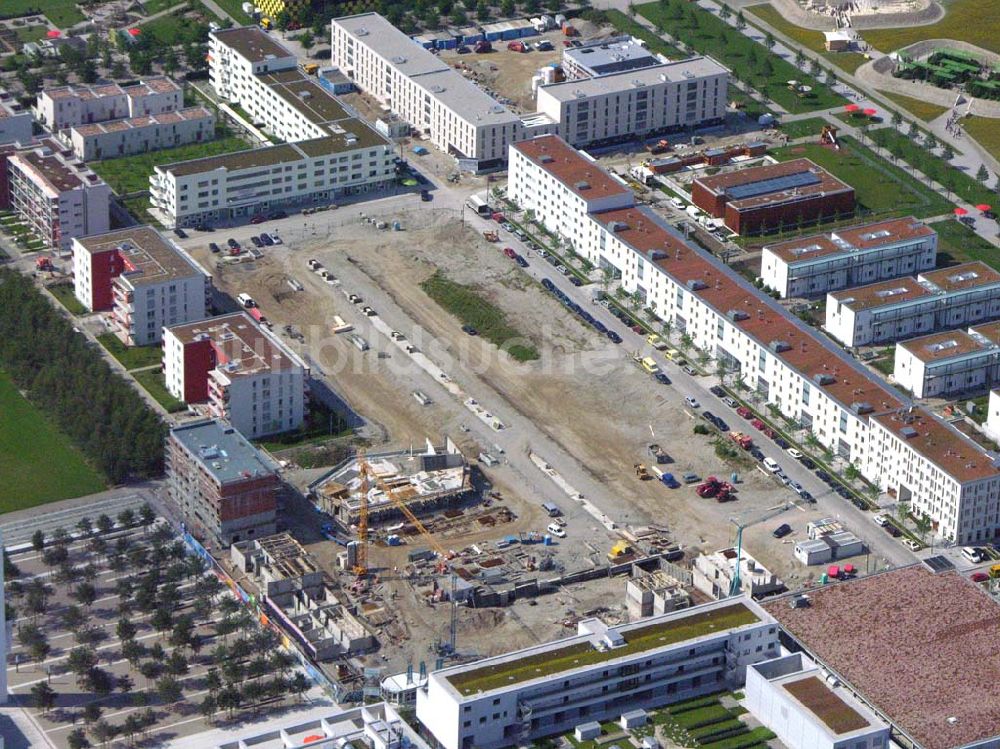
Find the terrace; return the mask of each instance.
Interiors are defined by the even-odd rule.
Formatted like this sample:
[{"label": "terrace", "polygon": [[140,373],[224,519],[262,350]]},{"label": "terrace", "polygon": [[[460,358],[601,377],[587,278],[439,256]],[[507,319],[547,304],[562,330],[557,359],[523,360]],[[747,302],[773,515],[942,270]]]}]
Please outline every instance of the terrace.
[{"label": "terrace", "polygon": [[519,657],[515,657],[448,676],[450,683],[463,697],[621,658],[759,622],[761,618],[742,602],[722,607],[676,617],[641,627],[617,630],[625,639],[625,645],[608,649],[598,650],[588,637],[581,637],[582,641]]}]

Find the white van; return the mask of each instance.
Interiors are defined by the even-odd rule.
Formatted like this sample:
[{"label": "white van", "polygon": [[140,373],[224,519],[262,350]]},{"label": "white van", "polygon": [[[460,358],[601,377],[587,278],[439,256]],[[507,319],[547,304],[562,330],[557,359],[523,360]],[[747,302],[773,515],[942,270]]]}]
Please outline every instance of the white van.
[{"label": "white van", "polygon": [[365,339],[360,336],[356,335],[352,335],[351,340],[352,344],[362,352],[368,350],[369,347]]},{"label": "white van", "polygon": [[769,457],[765,457],[762,462],[766,469],[772,473],[779,473],[781,469],[780,465],[773,459]]},{"label": "white van", "polygon": [[556,523],[550,523],[547,527],[547,532],[559,538],[564,538],[566,534],[565,530],[561,526]]},{"label": "white van", "polygon": [[971,547],[963,547],[961,553],[964,559],[973,564],[980,564],[984,559],[982,552],[978,549]]},{"label": "white van", "polygon": [[245,308],[251,308],[256,306],[256,303],[250,295],[246,293],[240,293],[237,298],[238,302]]}]

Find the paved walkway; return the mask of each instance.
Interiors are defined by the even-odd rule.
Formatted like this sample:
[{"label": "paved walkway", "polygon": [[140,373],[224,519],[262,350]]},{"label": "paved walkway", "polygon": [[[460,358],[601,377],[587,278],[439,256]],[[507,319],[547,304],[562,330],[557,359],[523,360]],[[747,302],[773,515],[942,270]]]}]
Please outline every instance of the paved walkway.
[{"label": "paved walkway", "polygon": [[212,12],[222,19],[229,19],[237,26],[241,26],[246,23],[235,18],[227,12],[213,0],[202,0],[203,4]]}]

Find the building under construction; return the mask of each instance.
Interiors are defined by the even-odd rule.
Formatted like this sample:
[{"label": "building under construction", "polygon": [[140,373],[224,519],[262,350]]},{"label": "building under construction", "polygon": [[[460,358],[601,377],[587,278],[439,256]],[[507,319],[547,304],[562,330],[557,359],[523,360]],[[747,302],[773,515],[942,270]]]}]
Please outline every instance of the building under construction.
[{"label": "building under construction", "polygon": [[367,497],[367,518],[370,525],[399,519],[402,514],[395,503],[402,502],[416,515],[457,504],[471,496],[473,490],[468,463],[454,442],[446,438],[444,446],[434,446],[428,439],[423,451],[408,450],[354,457],[341,463],[309,486],[309,495],[320,509],[332,516],[346,529],[359,524],[363,499]]}]

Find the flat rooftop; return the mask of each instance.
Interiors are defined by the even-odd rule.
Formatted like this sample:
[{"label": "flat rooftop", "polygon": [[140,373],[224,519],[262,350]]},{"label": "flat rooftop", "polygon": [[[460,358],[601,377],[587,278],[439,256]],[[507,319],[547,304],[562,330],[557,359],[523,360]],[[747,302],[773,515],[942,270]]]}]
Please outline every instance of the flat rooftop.
[{"label": "flat rooftop", "polygon": [[833,232],[802,237],[766,246],[766,249],[788,264],[806,263],[835,256],[847,256],[933,236],[935,232],[926,224],[913,217],[905,217],[840,229]]},{"label": "flat rooftop", "polygon": [[1000,638],[1000,606],[975,584],[954,572],[935,574],[921,564],[809,590],[810,606],[791,609],[788,595],[762,604],[790,635],[894,724],[926,749],[951,749],[1000,736],[1000,705],[991,690],[1000,669],[1000,653],[991,645]]},{"label": "flat rooftop", "polygon": [[574,79],[542,86],[540,90],[560,101],[568,101],[586,97],[595,96],[632,89],[640,89],[670,81],[682,81],[725,74],[729,71],[709,57],[692,57],[680,61],[656,64],[652,66],[583,79]]},{"label": "flat rooftop", "polygon": [[931,284],[941,291],[946,292],[958,292],[980,287],[1000,284],[1000,273],[981,261],[974,261],[938,270],[925,272],[919,275],[918,278]]},{"label": "flat rooftop", "polygon": [[912,413],[905,410],[872,416],[874,420],[899,437],[903,443],[939,467],[956,480],[964,483],[996,477],[998,472],[989,455],[977,444],[942,420],[934,418],[922,409],[913,409]]},{"label": "flat rooftop", "polygon": [[716,195],[725,195],[727,203],[737,210],[748,210],[798,199],[809,196],[834,194],[854,190],[852,188],[810,160],[803,158],[780,163],[757,166],[698,178],[694,181]]},{"label": "flat rooftop", "polygon": [[567,144],[561,137],[554,135],[545,135],[533,139],[516,143],[513,147],[585,200],[597,200],[613,196],[632,195],[632,191],[613,177],[597,163],[589,160],[578,151]]},{"label": "flat rooftop", "polygon": [[58,87],[43,90],[42,95],[53,100],[72,98],[83,100],[91,100],[119,96],[141,97],[154,94],[169,93],[182,90],[178,83],[165,76],[154,76],[131,86],[123,87],[116,83],[104,83],[95,85],[77,84]]},{"label": "flat rooftop", "polygon": [[288,371],[297,368],[305,369],[305,365],[298,356],[262,328],[247,313],[243,311],[171,327],[168,331],[184,344],[210,339],[217,356],[216,368],[230,379],[270,372]]},{"label": "flat rooftop", "polygon": [[565,48],[563,54],[564,61],[569,61],[593,75],[603,75],[608,73],[632,70],[659,64],[664,60],[650,51],[638,40],[630,36],[608,39],[600,43],[586,45],[579,48]]},{"label": "flat rooftop", "polygon": [[195,106],[171,112],[75,126],[69,130],[86,137],[91,137],[102,134],[134,129],[156,125],[172,125],[183,121],[206,120],[214,117],[213,113],[204,106]]},{"label": "flat rooftop", "polygon": [[449,66],[397,28],[381,15],[372,12],[333,19],[332,24],[342,28],[351,36],[390,62],[392,66],[405,76],[414,76],[432,72],[451,70]]},{"label": "flat rooftop", "polygon": [[124,269],[120,277],[133,287],[162,282],[174,279],[208,275],[190,256],[150,226],[134,226],[97,235],[80,238],[76,240],[89,253],[98,253],[115,250],[123,261]]},{"label": "flat rooftop", "polygon": [[211,34],[252,63],[264,62],[265,60],[289,57],[294,57],[291,51],[258,26],[254,25],[234,28],[217,30]]},{"label": "flat rooftop", "polygon": [[315,78],[308,78],[297,70],[290,70],[272,74],[265,74],[258,77],[273,91],[293,107],[310,122],[318,125],[351,118],[351,116],[331,93],[317,82]]},{"label": "flat rooftop", "polygon": [[980,336],[994,345],[1000,346],[1000,322],[993,322],[976,325],[970,328],[968,333]]},{"label": "flat rooftop", "polygon": [[904,341],[899,341],[896,345],[906,350],[914,357],[927,364],[945,361],[976,352],[980,352],[988,349],[982,342],[964,331],[957,330],[940,332]]},{"label": "flat rooftop", "polygon": [[222,485],[229,483],[275,474],[279,467],[270,457],[255,448],[240,432],[221,420],[211,420],[177,426],[170,430],[170,436],[183,446],[187,452],[199,462],[215,481]]},{"label": "flat rooftop", "polygon": [[90,170],[76,170],[69,165],[65,159],[55,153],[44,154],[39,148],[17,152],[9,158],[11,163],[20,162],[23,169],[38,176],[56,194],[71,190],[91,184],[102,184],[99,178],[90,183],[83,178]]},{"label": "flat rooftop", "polygon": [[582,634],[468,664],[444,669],[434,673],[446,679],[459,694],[466,697],[538,679],[545,679],[637,654],[662,648],[770,620],[758,606],[742,599],[711,603],[606,629],[607,633],[620,635],[625,643],[617,647],[598,649],[594,645],[604,640],[604,632]]},{"label": "flat rooftop", "polygon": [[801,705],[811,712],[835,735],[840,735],[866,728],[870,725],[869,721],[833,691],[817,676],[808,676],[804,678],[794,679],[782,684],[782,688],[798,701]]},{"label": "flat rooftop", "polygon": [[443,71],[430,72],[414,77],[414,81],[443,105],[465,120],[480,125],[511,123],[519,121],[519,116],[500,103],[472,81],[464,77],[459,71],[450,68]]},{"label": "flat rooftop", "polygon": [[919,283],[915,277],[905,277],[828,293],[840,304],[856,312],[882,307],[895,305],[920,299],[929,299],[935,297],[932,292]]}]

